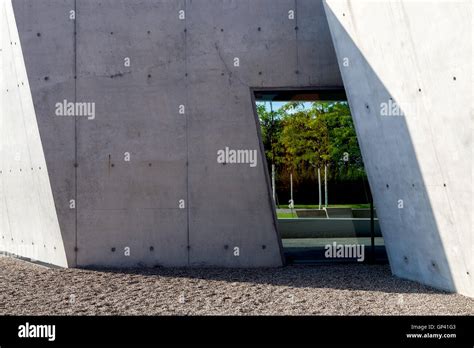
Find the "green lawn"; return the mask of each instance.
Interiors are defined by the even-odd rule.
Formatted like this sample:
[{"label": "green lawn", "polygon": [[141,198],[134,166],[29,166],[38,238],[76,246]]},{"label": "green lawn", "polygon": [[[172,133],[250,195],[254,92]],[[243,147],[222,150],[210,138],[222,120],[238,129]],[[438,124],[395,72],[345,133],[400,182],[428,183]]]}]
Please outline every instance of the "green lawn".
[{"label": "green lawn", "polygon": [[[356,209],[361,208],[370,208],[370,204],[366,203],[362,204],[341,204],[335,205],[329,204],[328,207],[331,208],[352,208]],[[295,205],[295,209],[317,209],[319,206],[317,204],[313,205],[297,205],[299,204]],[[288,209],[288,205],[279,205],[278,208],[284,209]]]},{"label": "green lawn", "polygon": [[[328,205],[329,208],[342,208],[363,209],[368,209],[370,208],[370,204],[366,203],[362,204],[344,204],[332,205]],[[278,213],[277,211],[277,218],[297,218],[297,216],[295,212],[291,213]],[[318,205],[295,205],[295,209],[318,209]],[[281,205],[277,208],[282,209],[288,209],[288,205]]]},{"label": "green lawn", "polygon": [[296,213],[277,213],[277,218],[297,218],[297,217]]}]

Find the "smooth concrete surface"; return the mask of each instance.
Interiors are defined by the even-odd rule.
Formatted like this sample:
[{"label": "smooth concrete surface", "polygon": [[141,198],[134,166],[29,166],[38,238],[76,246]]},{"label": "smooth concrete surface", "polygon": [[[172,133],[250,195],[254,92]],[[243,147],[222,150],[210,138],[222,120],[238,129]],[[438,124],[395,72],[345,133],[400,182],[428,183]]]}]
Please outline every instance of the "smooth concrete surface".
[{"label": "smooth concrete surface", "polygon": [[[352,209],[352,217],[357,218],[370,218],[371,214],[371,213],[370,209],[364,209],[360,208],[362,209]],[[373,212],[374,218],[377,218],[377,213],[375,209],[374,210]]]},{"label": "smooth concrete surface", "polygon": [[324,209],[296,209],[292,211],[289,212],[296,214],[297,218],[327,218],[329,217],[326,210]]},{"label": "smooth concrete surface", "polygon": [[68,266],[50,182],[51,173],[46,163],[32,97],[12,4],[10,0],[0,0],[0,7],[0,250],[31,259],[62,266]]},{"label": "smooth concrete surface", "polygon": [[[131,0],[2,0],[3,4],[13,5],[28,77],[36,114],[32,113],[41,136],[42,148],[38,156],[44,156],[52,185],[46,193],[54,197],[56,224],[59,224],[68,266],[205,266],[250,267],[283,265],[283,257],[274,214],[253,97],[253,91],[266,88],[287,88],[342,89],[342,83],[322,2],[310,0]],[[225,148],[256,151],[257,166],[242,163],[218,163],[217,152]],[[94,103],[96,117],[56,116],[56,104],[64,101],[76,103]],[[2,221],[19,220],[26,202],[13,206],[10,201],[16,198],[7,194],[8,205],[2,207]],[[25,243],[30,243],[33,237],[52,233],[46,225],[35,224],[25,236]],[[10,133],[14,128],[7,126],[1,130]],[[8,77],[10,83],[17,83],[17,77]],[[50,220],[44,212],[38,219]]]},{"label": "smooth concrete surface", "polygon": [[[283,259],[252,93],[261,89],[342,89],[341,70],[394,275],[473,296],[472,93],[472,13],[469,1],[440,2],[418,1],[213,0],[0,0],[0,115],[1,249],[26,257],[34,253],[39,261],[65,266],[218,266],[235,267],[280,266]],[[217,161],[218,150],[228,149],[256,151],[257,165]],[[65,101],[95,106],[94,117],[56,115],[56,104]],[[405,116],[383,116],[381,105],[400,102]],[[24,248],[31,245],[41,250]]]},{"label": "smooth concrete surface", "polygon": [[[371,237],[370,219],[365,219],[361,218],[357,219],[351,218],[298,218],[294,219],[290,218],[278,219],[278,228],[282,239],[295,238],[337,238],[360,237]],[[374,232],[376,237],[380,237],[381,235],[379,220],[374,220]]]},{"label": "smooth concrete surface", "polygon": [[[472,128],[472,1],[348,1],[326,0],[324,4],[340,68],[347,94],[389,258],[392,271],[395,275],[440,288],[474,297],[473,266],[474,254],[472,212],[473,159]],[[404,114],[393,108],[387,113],[386,106],[397,102]]]},{"label": "smooth concrete surface", "polygon": [[351,218],[353,217],[351,208],[328,208],[330,207],[326,208],[325,209],[329,218]]}]

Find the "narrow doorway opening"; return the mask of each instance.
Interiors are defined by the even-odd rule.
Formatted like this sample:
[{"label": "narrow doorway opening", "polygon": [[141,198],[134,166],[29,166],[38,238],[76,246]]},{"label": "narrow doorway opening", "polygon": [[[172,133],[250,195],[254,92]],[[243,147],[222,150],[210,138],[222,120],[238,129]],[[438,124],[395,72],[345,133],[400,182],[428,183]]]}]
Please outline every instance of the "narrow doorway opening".
[{"label": "narrow doorway opening", "polygon": [[283,89],[254,90],[257,115],[260,124],[261,136],[270,178],[272,198],[276,212],[278,229],[287,263],[352,262],[366,263],[387,262],[387,257],[355,130],[344,89],[301,90]]}]

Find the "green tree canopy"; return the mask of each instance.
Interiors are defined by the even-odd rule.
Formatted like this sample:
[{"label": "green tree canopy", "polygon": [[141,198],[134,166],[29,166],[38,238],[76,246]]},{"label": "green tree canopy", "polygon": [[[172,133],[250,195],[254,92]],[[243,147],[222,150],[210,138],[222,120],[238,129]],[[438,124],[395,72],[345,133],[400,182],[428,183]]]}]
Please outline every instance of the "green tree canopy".
[{"label": "green tree canopy", "polygon": [[329,134],[327,126],[323,119],[319,117],[319,113],[317,109],[313,108],[306,110],[301,108],[301,104],[291,105],[292,113],[284,109],[285,113],[283,117],[280,141],[284,149],[284,157],[283,161],[288,169],[290,169],[302,177],[314,178],[315,169],[323,167],[330,162],[329,149]]},{"label": "green tree canopy", "polygon": [[268,162],[277,166],[279,172],[292,172],[298,179],[315,179],[316,168],[322,168],[327,164],[329,169],[329,176],[338,180],[355,180],[365,176],[364,168],[350,111],[347,102],[313,102],[309,108],[300,102],[290,102],[273,112],[267,110],[264,104],[257,104],[257,110],[260,120],[263,142]]}]

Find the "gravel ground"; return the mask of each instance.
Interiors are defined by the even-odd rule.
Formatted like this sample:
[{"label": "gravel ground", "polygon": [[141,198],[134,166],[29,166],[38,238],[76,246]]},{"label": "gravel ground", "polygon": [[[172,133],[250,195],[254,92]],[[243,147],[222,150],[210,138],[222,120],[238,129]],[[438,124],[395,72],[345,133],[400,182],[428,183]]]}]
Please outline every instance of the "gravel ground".
[{"label": "gravel ground", "polygon": [[0,315],[19,315],[313,315],[474,315],[474,300],[460,295],[444,293],[416,283],[396,278],[391,275],[388,265],[338,265],[292,266],[276,269],[170,269],[162,268],[127,270],[104,270],[50,269],[13,258],[0,257]]}]

